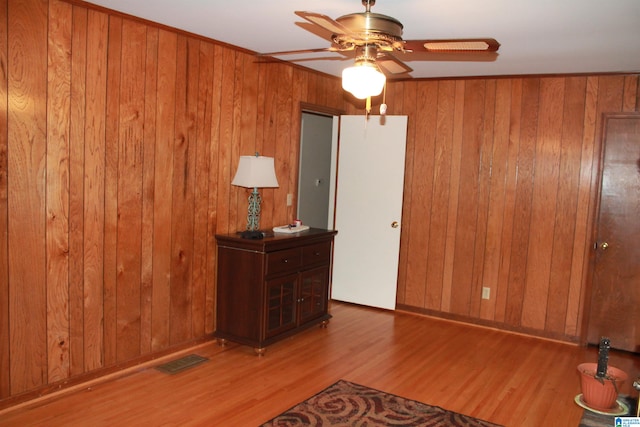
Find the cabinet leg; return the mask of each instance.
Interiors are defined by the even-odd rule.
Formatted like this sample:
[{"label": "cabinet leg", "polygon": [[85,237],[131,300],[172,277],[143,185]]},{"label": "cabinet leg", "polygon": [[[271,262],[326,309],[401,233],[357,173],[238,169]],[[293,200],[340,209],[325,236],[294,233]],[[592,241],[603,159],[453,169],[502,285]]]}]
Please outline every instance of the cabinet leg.
[{"label": "cabinet leg", "polygon": [[217,338],[217,342],[220,347],[222,347],[226,346],[227,340],[223,338]]},{"label": "cabinet leg", "polygon": [[265,352],[266,352],[266,348],[264,347],[260,348],[254,348],[254,352],[255,352],[258,357],[264,356]]},{"label": "cabinet leg", "polygon": [[320,323],[320,327],[323,328],[323,329],[328,327],[329,322],[328,318],[327,320],[325,320]]}]

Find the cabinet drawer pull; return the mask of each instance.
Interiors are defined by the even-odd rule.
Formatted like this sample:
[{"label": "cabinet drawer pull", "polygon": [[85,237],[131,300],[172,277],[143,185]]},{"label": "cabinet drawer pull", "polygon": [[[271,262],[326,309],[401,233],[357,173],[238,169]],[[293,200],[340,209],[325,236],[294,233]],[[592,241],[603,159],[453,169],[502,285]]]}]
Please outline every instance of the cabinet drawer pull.
[{"label": "cabinet drawer pull", "polygon": [[316,256],[320,256],[321,254],[321,253],[317,251],[313,254]]},{"label": "cabinet drawer pull", "polygon": [[284,263],[288,263],[289,260],[287,258],[283,258],[285,259],[282,259],[283,264]]}]

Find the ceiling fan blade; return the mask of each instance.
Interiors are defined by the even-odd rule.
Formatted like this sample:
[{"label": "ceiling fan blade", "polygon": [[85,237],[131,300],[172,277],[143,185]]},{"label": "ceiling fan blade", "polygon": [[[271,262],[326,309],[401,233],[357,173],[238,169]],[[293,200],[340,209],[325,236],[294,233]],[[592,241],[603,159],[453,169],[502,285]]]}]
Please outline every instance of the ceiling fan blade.
[{"label": "ceiling fan blade", "polygon": [[452,39],[430,40],[406,40],[403,48],[407,51],[416,52],[496,52],[501,45],[493,38],[476,38],[474,39]]},{"label": "ceiling fan blade", "polygon": [[376,64],[386,72],[385,74],[399,74],[408,73],[414,70],[394,56],[387,54],[383,54],[378,56],[376,60]]},{"label": "ceiling fan blade", "polygon": [[319,48],[296,50],[285,51],[262,53],[258,53],[257,56],[262,57],[279,56],[283,55],[302,54],[310,53],[329,52],[340,52],[345,50],[334,47],[330,47],[326,48]]},{"label": "ceiling fan blade", "polygon": [[325,15],[317,13],[312,12],[300,11],[296,11],[295,14],[308,21],[330,32],[335,35],[346,35],[351,33],[349,29],[344,26],[331,18]]},{"label": "ceiling fan blade", "polygon": [[444,51],[440,52],[436,51],[423,51],[419,52],[406,52],[402,58],[408,62],[419,61],[442,62],[495,62],[499,56],[498,52],[472,51]]}]

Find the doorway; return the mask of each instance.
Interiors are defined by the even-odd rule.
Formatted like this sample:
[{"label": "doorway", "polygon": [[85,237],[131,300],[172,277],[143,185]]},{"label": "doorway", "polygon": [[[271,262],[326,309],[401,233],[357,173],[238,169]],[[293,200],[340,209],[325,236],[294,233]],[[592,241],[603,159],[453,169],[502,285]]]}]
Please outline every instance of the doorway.
[{"label": "doorway", "polygon": [[592,290],[588,326],[588,343],[597,344],[602,336],[610,338],[612,347],[633,352],[640,352],[640,242],[640,222],[637,217],[640,210],[640,114],[606,114],[603,124],[603,155],[600,182],[600,196],[596,228],[595,254],[592,281]]},{"label": "doorway", "polygon": [[337,137],[339,117],[315,112],[303,111],[301,115],[301,127],[300,152],[298,178],[297,217],[306,225],[316,228],[329,229],[333,228],[333,222],[337,153]]},{"label": "doorway", "polygon": [[407,116],[347,116],[313,112],[303,109],[301,116],[301,133],[298,187],[298,217],[303,223],[312,227],[334,229],[338,231],[334,244],[334,250],[331,298],[358,304],[389,309],[395,309],[399,252],[407,120]]}]

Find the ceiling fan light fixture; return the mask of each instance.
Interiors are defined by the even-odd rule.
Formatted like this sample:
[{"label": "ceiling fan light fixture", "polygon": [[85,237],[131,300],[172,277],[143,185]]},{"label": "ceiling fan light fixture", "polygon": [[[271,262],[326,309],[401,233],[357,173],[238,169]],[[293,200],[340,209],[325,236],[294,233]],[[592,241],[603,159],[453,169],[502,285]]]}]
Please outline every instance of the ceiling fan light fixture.
[{"label": "ceiling fan light fixture", "polygon": [[342,76],[342,85],[343,89],[349,92],[359,99],[365,99],[370,97],[379,95],[382,91],[386,82],[386,77],[378,68],[375,64],[369,61],[359,61],[354,66],[343,69]]}]

